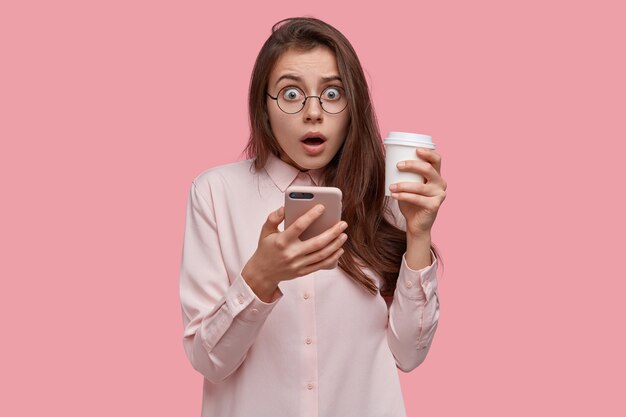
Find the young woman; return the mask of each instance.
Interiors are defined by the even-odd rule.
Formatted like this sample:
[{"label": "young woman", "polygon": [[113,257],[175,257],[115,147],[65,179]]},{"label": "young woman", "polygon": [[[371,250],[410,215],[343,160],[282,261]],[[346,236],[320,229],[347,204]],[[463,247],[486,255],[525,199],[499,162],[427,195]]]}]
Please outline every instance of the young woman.
[{"label": "young woman", "polygon": [[[193,181],[189,197],[180,282],[184,326],[184,346],[192,366],[204,376],[203,416],[338,416],[406,416],[396,368],[408,372],[421,364],[430,348],[439,317],[436,270],[439,261],[431,243],[431,228],[445,196],[446,183],[440,175],[441,158],[433,151],[418,151],[422,161],[406,161],[399,169],[422,174],[426,183],[400,183],[392,185],[392,199],[384,198],[384,158],[380,135],[360,61],[345,36],[329,25],[314,18],[295,18],[278,22],[258,55],[251,79],[249,101],[251,132],[247,153],[251,159],[207,170]],[[321,206],[312,209],[283,231],[285,188],[295,184],[339,187],[343,193],[342,221],[315,238],[301,241],[298,235],[321,214]],[[339,261],[339,268],[323,269]]]}]

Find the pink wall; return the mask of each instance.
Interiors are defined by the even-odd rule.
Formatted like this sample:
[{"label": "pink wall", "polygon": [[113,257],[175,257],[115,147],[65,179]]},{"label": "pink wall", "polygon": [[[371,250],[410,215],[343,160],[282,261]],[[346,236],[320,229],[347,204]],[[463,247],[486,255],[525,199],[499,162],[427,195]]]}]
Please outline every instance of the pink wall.
[{"label": "pink wall", "polygon": [[254,58],[275,20],[294,15],[315,15],[340,28],[355,45],[369,78],[382,131],[401,130],[432,134],[443,157],[443,174],[450,188],[433,234],[447,264],[441,281],[442,319],[430,355],[419,369],[401,377],[410,416],[626,415],[623,397],[625,367],[623,242],[624,186],[625,112],[624,6],[620,1],[490,1],[386,2],[367,9],[363,2],[319,2],[228,3],[136,1],[13,1],[0,5],[0,177],[2,193],[0,285],[2,415],[125,416],[199,416],[202,378],[188,364],[181,345],[182,325],[177,289],[185,204],[191,178],[210,166],[237,159],[247,139],[246,91]]}]

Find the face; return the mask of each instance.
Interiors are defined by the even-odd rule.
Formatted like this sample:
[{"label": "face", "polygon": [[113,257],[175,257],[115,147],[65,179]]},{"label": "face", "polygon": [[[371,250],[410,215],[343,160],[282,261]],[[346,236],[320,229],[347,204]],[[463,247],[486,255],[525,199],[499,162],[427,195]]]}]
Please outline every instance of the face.
[{"label": "face", "polygon": [[[329,114],[323,110],[319,99],[312,97],[307,99],[304,108],[296,114],[287,114],[280,109],[275,100],[267,96],[267,106],[270,125],[273,133],[281,149],[281,159],[301,170],[324,168],[333,158],[345,140],[350,122],[350,115],[348,107],[336,114]],[[331,87],[343,87],[340,77],[335,56],[330,49],[321,46],[307,51],[301,51],[290,49],[283,53],[277,61],[270,75],[267,92],[274,98],[280,94],[284,99],[294,101],[304,101],[304,96],[299,100],[299,91],[287,87],[295,87],[307,96],[323,96],[322,100],[336,100],[338,94],[346,94],[340,89]]]}]

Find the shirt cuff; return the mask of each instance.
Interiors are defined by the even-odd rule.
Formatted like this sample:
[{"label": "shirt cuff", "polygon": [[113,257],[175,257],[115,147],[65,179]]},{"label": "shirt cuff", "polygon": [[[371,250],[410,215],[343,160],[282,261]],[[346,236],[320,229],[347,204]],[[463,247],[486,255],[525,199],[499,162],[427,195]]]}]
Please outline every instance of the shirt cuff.
[{"label": "shirt cuff", "polygon": [[414,270],[409,267],[404,254],[402,258],[402,262],[397,283],[397,288],[400,293],[409,299],[418,300],[426,299],[427,303],[437,291],[437,275],[438,260],[431,249],[431,258],[433,261],[431,265],[419,270]]},{"label": "shirt cuff", "polygon": [[283,295],[282,291],[278,290],[278,296],[270,303],[266,303],[259,299],[252,289],[248,285],[240,273],[239,275],[231,285],[227,291],[226,300],[229,309],[232,313],[233,318],[236,317],[245,321],[252,322],[263,320],[266,318]]}]

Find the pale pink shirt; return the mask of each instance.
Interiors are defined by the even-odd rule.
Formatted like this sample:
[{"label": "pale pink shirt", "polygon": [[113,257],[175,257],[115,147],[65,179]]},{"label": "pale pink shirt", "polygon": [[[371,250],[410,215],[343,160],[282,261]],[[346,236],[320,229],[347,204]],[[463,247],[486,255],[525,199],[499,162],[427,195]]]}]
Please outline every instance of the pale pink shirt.
[{"label": "pale pink shirt", "polygon": [[[191,365],[204,376],[202,416],[259,417],[369,417],[398,417],[406,415],[397,368],[407,372],[418,366],[426,357],[436,329],[439,315],[436,272],[437,260],[430,266],[418,271],[411,270],[403,259],[393,300],[389,308],[381,294],[373,295],[352,281],[341,269],[323,270],[279,284],[280,294],[271,304],[261,301],[242,278],[241,271],[256,249],[261,228],[269,213],[284,204],[284,191],[291,184],[320,184],[322,174],[318,171],[301,172],[272,155],[264,169],[256,173],[250,160],[222,166],[205,171],[192,182],[188,205],[180,280],[180,293],[184,325],[184,346]],[[380,288],[381,279],[368,271]],[[395,204],[396,217],[401,217]],[[403,219],[396,219],[401,228]]]}]

